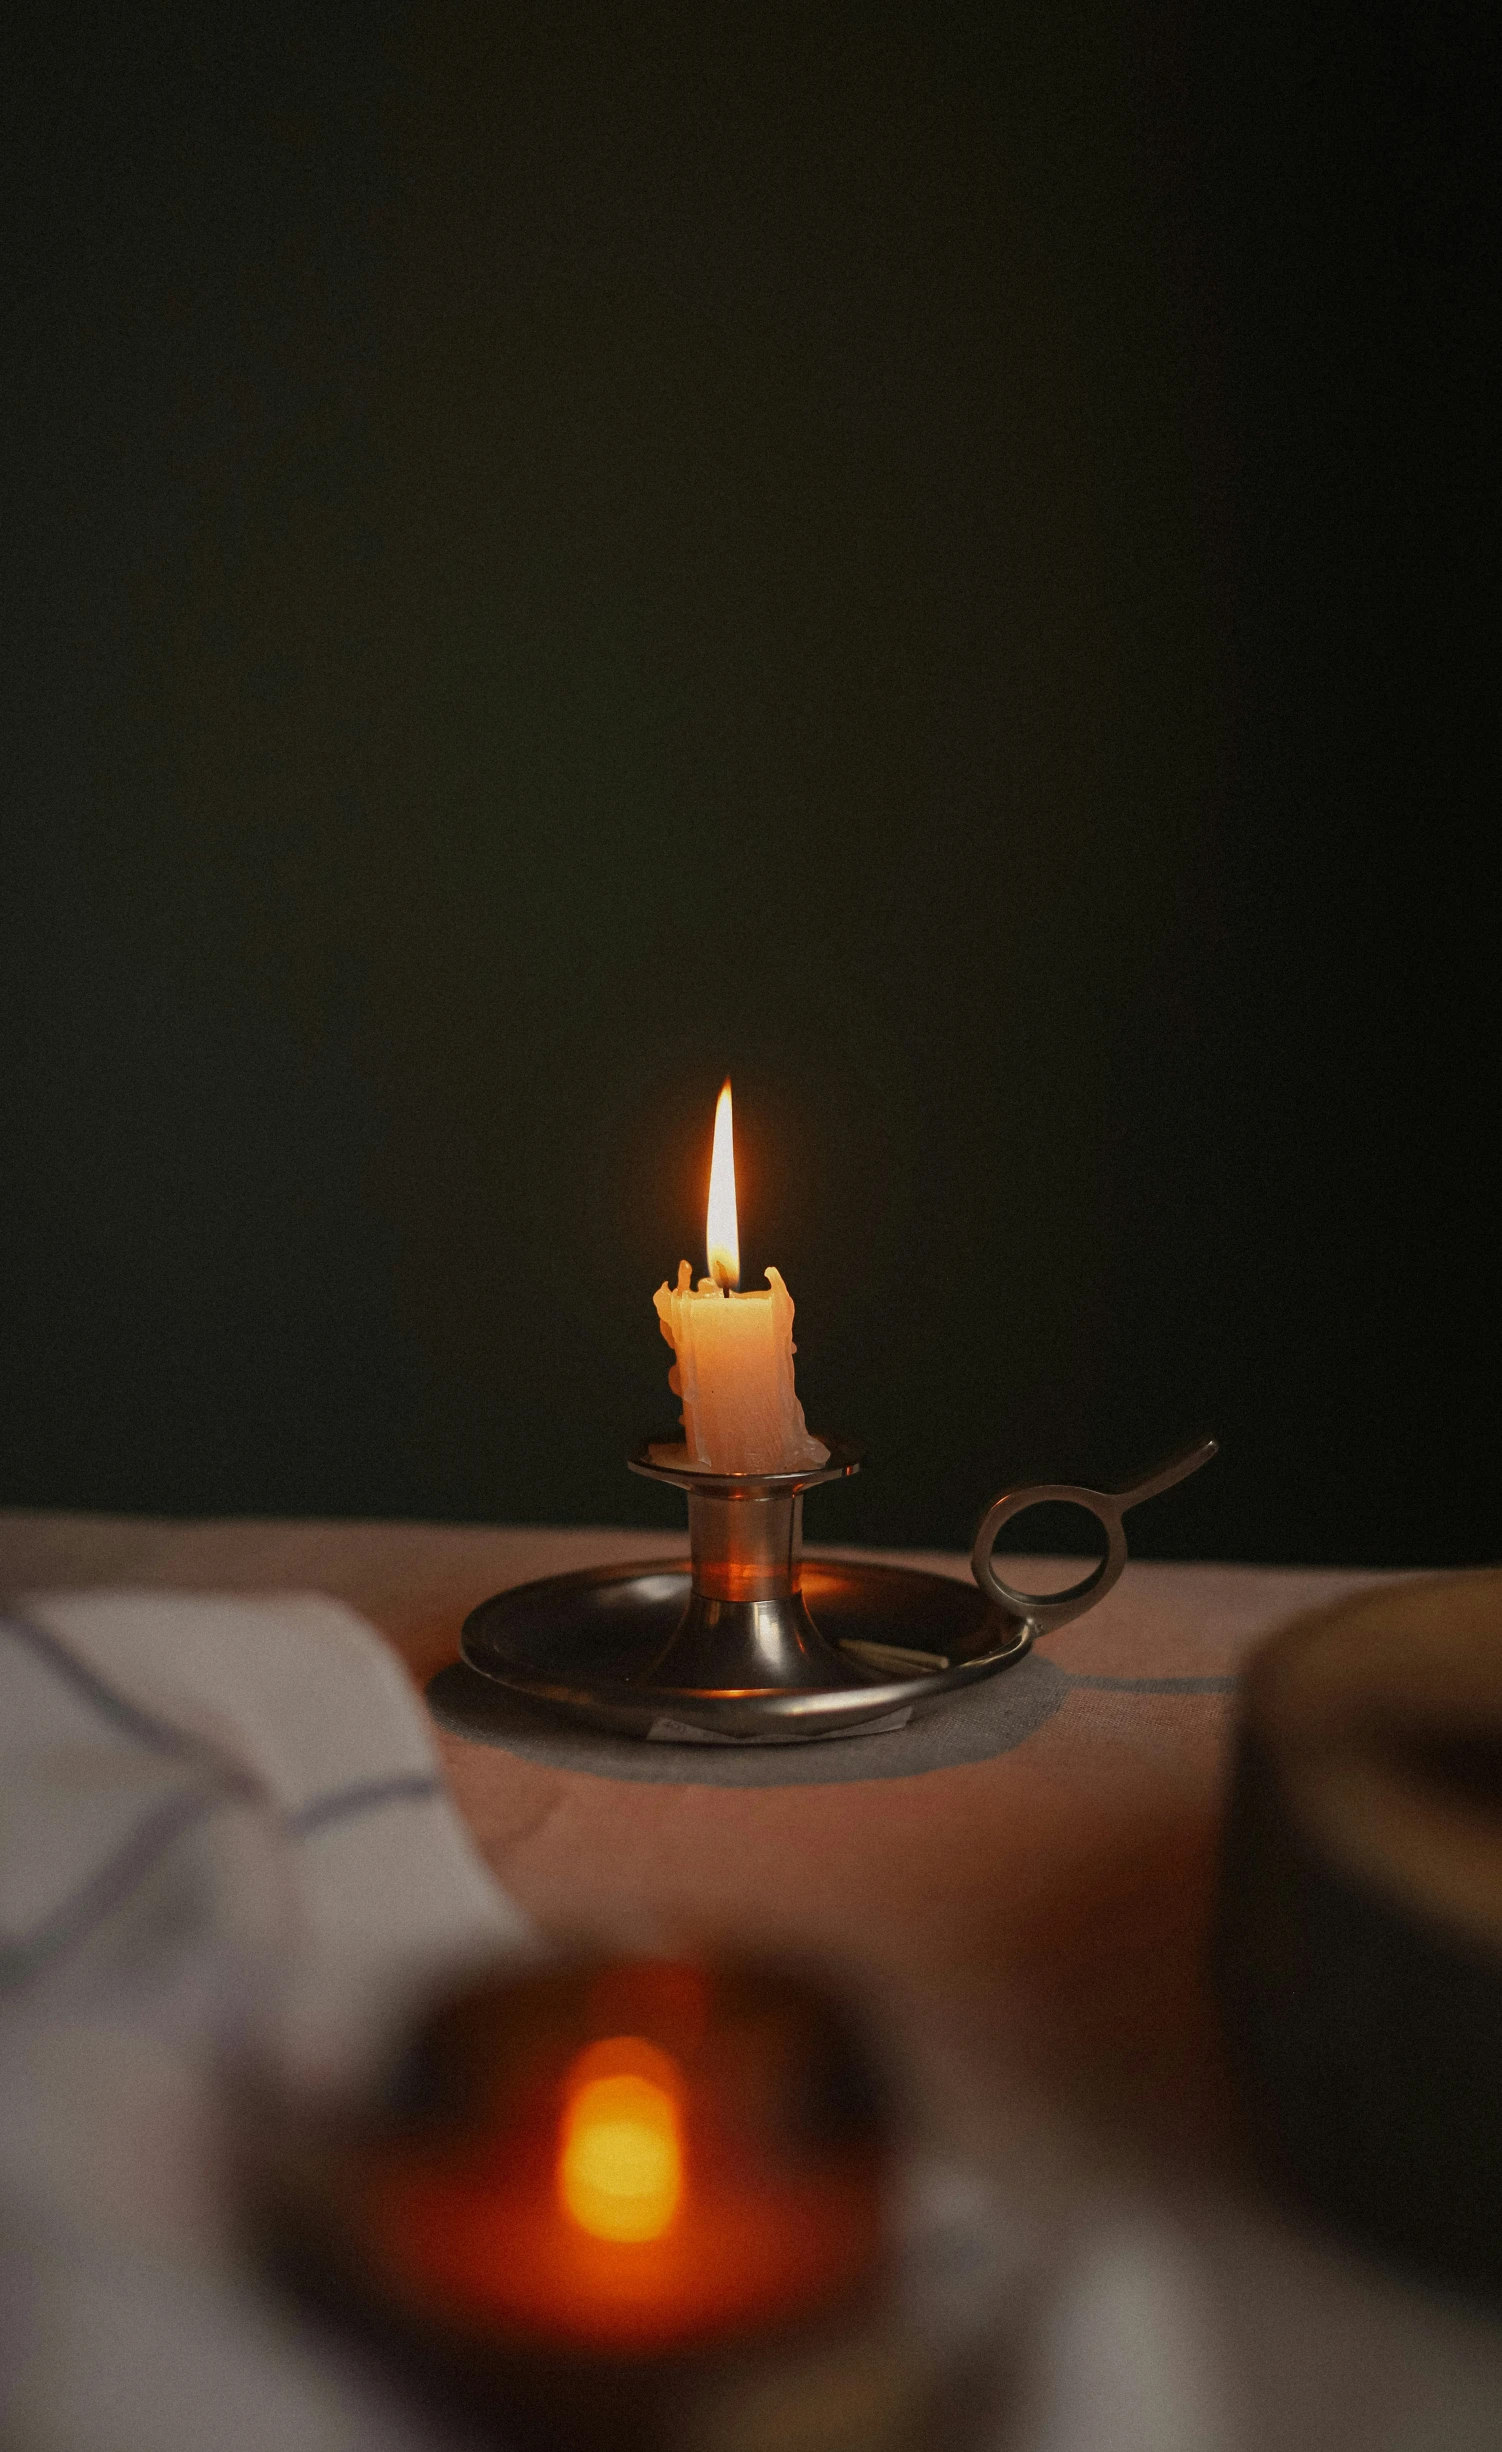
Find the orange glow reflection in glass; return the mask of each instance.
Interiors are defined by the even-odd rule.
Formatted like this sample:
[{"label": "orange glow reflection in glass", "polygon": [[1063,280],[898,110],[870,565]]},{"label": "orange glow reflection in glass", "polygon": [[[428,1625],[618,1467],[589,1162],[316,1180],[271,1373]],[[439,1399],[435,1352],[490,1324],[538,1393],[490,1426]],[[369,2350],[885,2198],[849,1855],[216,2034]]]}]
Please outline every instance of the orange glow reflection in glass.
[{"label": "orange glow reflection in glass", "polygon": [[740,1271],[734,1153],[731,1082],[727,1077],[718,1098],[715,1119],[706,1229],[708,1272],[716,1283],[727,1290],[738,1286]]},{"label": "orange glow reflection in glass", "polygon": [[579,2228],[601,2240],[640,2243],[660,2238],[671,2226],[683,2194],[683,2156],[675,2067],[668,2057],[640,2039],[623,2037],[588,2047],[570,2071],[557,2171],[558,2196],[566,2213]]}]

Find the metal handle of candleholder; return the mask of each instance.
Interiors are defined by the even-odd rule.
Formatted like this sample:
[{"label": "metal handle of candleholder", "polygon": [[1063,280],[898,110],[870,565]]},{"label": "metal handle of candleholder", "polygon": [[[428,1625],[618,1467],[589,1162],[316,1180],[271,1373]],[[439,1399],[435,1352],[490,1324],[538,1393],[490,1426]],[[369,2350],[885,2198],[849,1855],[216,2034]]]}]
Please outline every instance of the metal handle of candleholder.
[{"label": "metal handle of candleholder", "polygon": [[[1015,1616],[1025,1620],[1040,1634],[1053,1631],[1088,1611],[1116,1584],[1127,1562],[1128,1552],[1123,1518],[1128,1510],[1176,1485],[1198,1470],[1218,1452],[1218,1440],[1205,1436],[1126,1490],[1111,1492],[1064,1484],[1036,1484],[1003,1493],[989,1508],[981,1524],[972,1553],[972,1570],[981,1590]],[[1077,1506],[1093,1516],[1107,1535],[1107,1553],[1087,1577],[1058,1594],[1031,1595],[1013,1588],[995,1571],[994,1545],[1003,1527],[1017,1516],[1046,1501]]]}]

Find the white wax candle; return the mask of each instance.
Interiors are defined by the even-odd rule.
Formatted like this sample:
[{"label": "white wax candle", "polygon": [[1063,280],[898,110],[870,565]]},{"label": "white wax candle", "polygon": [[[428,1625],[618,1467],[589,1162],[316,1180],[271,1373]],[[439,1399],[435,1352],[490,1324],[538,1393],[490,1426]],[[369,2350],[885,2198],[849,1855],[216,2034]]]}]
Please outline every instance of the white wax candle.
[{"label": "white wax candle", "polygon": [[724,1473],[781,1472],[820,1466],[828,1461],[828,1449],[808,1433],[794,1383],[793,1302],[777,1269],[767,1268],[768,1292],[731,1293],[705,1277],[694,1291],[688,1261],[681,1262],[676,1289],[664,1282],[654,1298],[663,1333],[676,1352],[668,1385],[682,1400],[687,1463],[696,1469]]},{"label": "white wax candle", "polygon": [[794,1388],[793,1302],[776,1268],[767,1268],[768,1293],[735,1293],[740,1271],[731,1088],[727,1079],[717,1104],[706,1229],[710,1274],[693,1290],[689,1262],[681,1262],[676,1289],[664,1282],[654,1298],[663,1333],[676,1352],[668,1384],[682,1400],[686,1463],[701,1470],[725,1473],[796,1471],[828,1462],[828,1449],[808,1434]]}]

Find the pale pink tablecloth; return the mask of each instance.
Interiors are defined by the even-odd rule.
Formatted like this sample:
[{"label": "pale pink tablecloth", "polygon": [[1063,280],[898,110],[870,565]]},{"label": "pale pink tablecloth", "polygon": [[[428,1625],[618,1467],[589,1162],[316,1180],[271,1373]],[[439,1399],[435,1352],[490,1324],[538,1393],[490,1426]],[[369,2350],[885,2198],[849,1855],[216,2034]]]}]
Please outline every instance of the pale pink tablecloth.
[{"label": "pale pink tablecloth", "polygon": [[[1014,2413],[1006,2440],[1036,2452],[1478,2452],[1502,2440],[1502,2330],[1317,2238],[1264,2203],[1243,2167],[1203,1966],[1236,1664],[1262,1633],[1369,1580],[1361,1575],[1183,1565],[1133,1565],[1106,1603],[995,1684],[1033,1702],[994,1750],[911,1775],[883,1736],[811,1749],[797,1776],[762,1785],[746,1766],[717,1773],[715,1749],[615,1777],[539,1721],[513,1742],[480,1742],[440,1727],[442,1761],[459,1811],[505,1889],[546,1933],[630,1946],[710,1939],[797,1947],[845,1976],[905,2048],[910,2103],[932,2149],[961,2157],[1030,2240],[1027,2291],[1006,2319],[1028,2329],[1032,2401]],[[318,1591],[349,1602],[391,1642],[420,1689],[454,1659],[463,1614],[497,1588],[556,1571],[671,1552],[662,1534],[334,1523],[173,1523],[18,1513],[0,1516],[0,1595],[121,1585],[236,1593]],[[963,1560],[921,1562],[963,1576]]]}]

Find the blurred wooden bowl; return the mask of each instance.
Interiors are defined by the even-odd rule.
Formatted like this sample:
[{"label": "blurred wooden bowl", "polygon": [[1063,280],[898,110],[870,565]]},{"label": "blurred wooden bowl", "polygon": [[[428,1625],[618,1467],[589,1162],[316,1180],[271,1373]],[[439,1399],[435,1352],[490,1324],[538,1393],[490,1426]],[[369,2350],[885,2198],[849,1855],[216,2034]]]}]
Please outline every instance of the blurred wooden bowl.
[{"label": "blurred wooden bowl", "polygon": [[1222,1864],[1215,1956],[1217,1983],[1233,2063],[1264,2165],[1310,2207],[1375,2249],[1493,2304],[1502,2303],[1502,1573],[1483,1573],[1385,1586],[1284,1631],[1257,1653],[1247,1674]]}]

